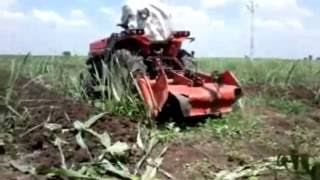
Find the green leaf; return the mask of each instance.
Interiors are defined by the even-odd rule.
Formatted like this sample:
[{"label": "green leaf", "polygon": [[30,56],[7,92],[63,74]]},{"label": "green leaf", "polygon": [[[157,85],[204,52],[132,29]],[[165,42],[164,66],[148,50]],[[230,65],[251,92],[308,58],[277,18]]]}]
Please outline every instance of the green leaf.
[{"label": "green leaf", "polygon": [[142,141],[141,134],[141,129],[139,125],[138,127],[138,131],[137,140],[137,144],[140,149],[144,151],[146,150],[144,145]]},{"label": "green leaf", "polygon": [[318,179],[320,176],[320,163],[318,162],[316,162],[313,166],[311,170],[311,176],[312,180],[318,180]]},{"label": "green leaf", "polygon": [[61,160],[62,167],[66,169],[67,168],[64,154],[63,155],[62,144],[66,144],[68,143],[64,141],[58,137],[57,136],[54,142],[54,145],[58,147],[59,152]]},{"label": "green leaf", "polygon": [[80,172],[69,169],[57,168],[52,168],[47,171],[47,175],[55,176],[66,177],[80,179],[98,180],[107,180],[107,179],[100,177],[93,177],[85,175],[84,175],[81,173]]},{"label": "green leaf", "polygon": [[128,173],[129,175],[130,173],[129,174],[130,171],[128,167],[127,167],[119,161],[117,161],[117,164],[123,171]]},{"label": "green leaf", "polygon": [[103,173],[98,172],[98,168],[94,166],[91,166],[87,167],[87,168],[85,172],[86,177],[87,176],[94,177],[100,176],[98,175]]},{"label": "green leaf", "polygon": [[151,180],[155,178],[157,172],[157,168],[149,166],[147,166],[146,170],[143,175],[142,174],[141,180]]},{"label": "green leaf", "polygon": [[297,155],[292,155],[290,156],[293,164],[294,170],[299,170],[299,156]]},{"label": "green leaf", "polygon": [[112,146],[107,149],[107,151],[113,155],[122,156],[126,153],[125,152],[129,150],[130,149],[127,143],[117,142],[116,143],[112,145]]},{"label": "green leaf", "polygon": [[45,123],[44,126],[45,128],[51,131],[56,131],[62,129],[62,125],[58,124],[50,123]]},{"label": "green leaf", "polygon": [[101,144],[102,144],[107,148],[109,148],[111,145],[111,139],[108,133],[106,132],[105,132],[99,137]]},{"label": "green leaf", "polygon": [[84,123],[84,125],[86,128],[90,128],[93,124],[95,124],[96,121],[100,119],[106,115],[106,113],[101,113],[92,117],[87,121]]},{"label": "green leaf", "polygon": [[17,170],[23,173],[37,174],[36,173],[36,168],[32,165],[29,163],[23,162],[18,160],[16,161],[10,161],[10,165]]},{"label": "green leaf", "polygon": [[74,128],[79,131],[85,130],[86,128],[85,124],[79,121],[75,121],[73,124]]},{"label": "green leaf", "polygon": [[302,155],[301,158],[301,165],[304,171],[307,171],[305,172],[310,173],[310,167],[309,156],[307,155]]},{"label": "green leaf", "polygon": [[0,147],[2,147],[6,145],[3,139],[0,139]]},{"label": "green leaf", "polygon": [[122,169],[117,168],[108,161],[108,160],[105,159],[102,161],[103,165],[102,165],[104,169],[108,172],[112,173],[126,179],[131,179],[132,175],[130,174],[131,173]]},{"label": "green leaf", "polygon": [[287,156],[281,156],[283,157],[279,157],[279,164],[277,165],[282,166],[286,166],[287,167],[288,162],[289,164],[289,160]]},{"label": "green leaf", "polygon": [[106,132],[105,132],[102,134],[100,134],[96,132],[95,131],[90,129],[86,129],[86,131],[98,138],[101,144],[107,149],[111,146],[111,139],[108,133]]},{"label": "green leaf", "polygon": [[163,158],[161,157],[156,158],[155,160],[149,159],[147,161],[149,165],[147,166],[146,170],[143,175],[142,174],[141,180],[152,180],[156,178],[157,173],[158,169],[161,165],[163,161]]},{"label": "green leaf", "polygon": [[120,102],[121,99],[120,96],[117,91],[115,87],[115,85],[111,84],[112,92],[116,101],[119,102]]},{"label": "green leaf", "polygon": [[88,149],[88,147],[85,142],[82,136],[82,135],[81,131],[77,133],[76,137],[76,141],[79,146],[84,149]]}]

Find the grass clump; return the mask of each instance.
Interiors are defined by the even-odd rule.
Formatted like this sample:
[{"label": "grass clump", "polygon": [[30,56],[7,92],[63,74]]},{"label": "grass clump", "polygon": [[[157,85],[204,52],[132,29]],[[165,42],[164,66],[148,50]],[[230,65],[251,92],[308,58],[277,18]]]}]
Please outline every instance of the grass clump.
[{"label": "grass clump", "polygon": [[226,59],[199,59],[200,70],[207,72],[211,72],[213,69],[218,70],[229,70],[235,73],[237,77],[242,84],[260,84],[269,86],[282,85],[286,86],[291,85],[302,85],[317,90],[320,88],[320,83],[319,79],[320,71],[320,63],[310,61],[292,60],[264,59],[260,59],[254,62],[242,60]]}]

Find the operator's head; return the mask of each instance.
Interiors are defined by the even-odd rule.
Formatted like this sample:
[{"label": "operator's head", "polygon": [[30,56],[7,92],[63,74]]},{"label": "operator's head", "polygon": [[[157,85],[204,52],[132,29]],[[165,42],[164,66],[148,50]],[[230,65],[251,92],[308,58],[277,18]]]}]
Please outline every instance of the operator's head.
[{"label": "operator's head", "polygon": [[122,11],[121,24],[124,26],[122,27],[128,28],[130,23],[130,22],[134,21],[135,17],[135,15],[131,8],[127,5],[125,5],[122,7]]},{"label": "operator's head", "polygon": [[140,18],[143,20],[147,20],[150,15],[150,10],[147,8],[143,8],[145,9],[138,10],[137,14],[139,17]]},{"label": "operator's head", "polygon": [[133,16],[134,14],[132,10],[128,5],[124,5],[122,8],[122,10],[123,14],[127,14],[129,16]]}]

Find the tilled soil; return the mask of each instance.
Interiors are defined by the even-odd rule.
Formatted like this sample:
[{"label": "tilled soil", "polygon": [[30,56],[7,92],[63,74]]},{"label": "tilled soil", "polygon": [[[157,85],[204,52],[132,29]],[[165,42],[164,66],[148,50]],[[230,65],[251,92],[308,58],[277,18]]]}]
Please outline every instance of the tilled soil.
[{"label": "tilled soil", "polygon": [[[61,145],[68,165],[89,161],[90,157],[86,150],[81,149],[76,143],[75,136],[77,132],[73,128],[73,122],[78,121],[85,121],[97,111],[84,103],[75,101],[71,99],[62,96],[53,91],[47,89],[40,85],[25,79],[22,79],[17,82],[15,90],[15,98],[17,102],[16,106],[19,113],[23,115],[25,119],[16,123],[12,133],[13,141],[6,143],[4,150],[0,157],[7,158],[11,160],[16,160],[20,163],[27,163],[34,164],[37,168],[46,167],[57,167],[61,165],[61,159],[58,148],[53,144],[54,140],[58,137],[67,143]],[[136,121],[129,118],[114,117],[107,115],[93,125],[92,129],[100,133],[107,131],[110,135],[113,142],[121,141],[131,144],[135,142],[137,134]],[[9,167],[9,163],[1,162],[0,160],[0,175],[4,174],[7,179],[21,177],[26,177]],[[93,155],[101,148],[96,139],[92,137],[88,137],[86,142]],[[44,124],[56,125],[61,126],[56,130],[49,130]],[[5,163],[2,168],[1,163]]]},{"label": "tilled soil", "polygon": [[[75,136],[77,132],[73,128],[73,122],[78,121],[85,121],[97,111],[85,103],[72,100],[29,80],[22,79],[17,82],[14,95],[17,103],[15,107],[17,107],[19,113],[26,117],[23,121],[16,122],[13,127],[14,131],[8,131],[14,138],[7,142],[3,150],[0,149],[0,180],[5,179],[46,179],[39,176],[35,177],[26,175],[12,168],[8,162],[13,161],[20,163],[27,163],[34,164],[37,168],[46,167],[57,167],[61,165],[61,158],[58,149],[53,143],[56,137],[58,137],[67,143],[62,145],[62,147],[68,165],[89,161],[90,157],[86,150],[81,149],[76,143]],[[169,148],[164,157],[164,162],[161,167],[165,170],[173,175],[178,179],[208,179],[203,171],[217,171],[232,168],[245,163],[247,157],[250,157],[248,161],[278,155],[280,151],[276,151],[271,147],[265,144],[253,142],[250,139],[244,140],[239,139],[243,144],[239,154],[230,154],[233,145],[227,145],[218,140],[211,137],[209,138],[203,137],[202,140],[177,142],[170,144]],[[264,138],[272,140],[285,147],[290,145],[290,136],[285,132],[295,127],[298,119],[284,117],[276,113],[278,110],[253,107],[246,107],[250,110],[264,116],[262,120],[263,134]],[[100,133],[105,131],[109,133],[113,142],[121,141],[131,144],[135,143],[137,134],[137,124],[136,120],[128,118],[107,115],[96,122],[91,128]],[[280,96],[285,95],[295,99],[300,99],[317,107],[312,100],[314,96],[311,91],[306,88],[298,87],[287,89],[276,88],[266,89],[262,86],[245,86],[245,91],[248,96],[261,95],[265,93],[269,95]],[[310,119],[302,121],[302,126],[311,129],[316,129],[320,122],[320,112],[315,107],[315,111],[310,115]],[[96,139],[92,137],[86,137],[90,140],[86,142],[93,155],[96,155],[97,149],[101,148]],[[129,166],[137,162],[137,154],[131,152],[128,162]],[[51,131],[43,125],[47,123],[62,126],[57,130]],[[205,170],[203,170],[203,161],[208,162]],[[288,148],[283,148],[283,153],[287,152]],[[192,173],[188,173],[191,168]]]},{"label": "tilled soil", "polygon": [[[284,96],[294,99],[298,99],[303,101],[313,107],[313,111],[310,116],[300,120],[299,117],[288,117],[282,114],[276,109],[261,107],[253,107],[247,106],[244,112],[253,112],[262,117],[260,122],[261,132],[256,136],[262,136],[253,138],[235,140],[227,145],[220,140],[213,138],[209,135],[200,138],[200,140],[195,139],[190,142],[188,140],[171,144],[165,156],[164,163],[161,167],[178,179],[209,179],[213,176],[206,176],[207,173],[214,172],[221,170],[232,168],[265,158],[272,157],[282,154],[288,154],[293,141],[288,132],[294,129],[297,125],[310,131],[314,132],[316,137],[320,135],[319,123],[320,115],[318,105],[314,101],[314,93],[305,87],[297,87],[283,88],[273,87],[270,89],[262,87],[264,86],[255,85],[244,87],[246,95],[250,97],[258,95],[267,95],[279,97]],[[283,179],[290,179],[292,176],[277,176]],[[275,178],[272,176],[263,179]],[[277,144],[276,148],[271,144]],[[232,150],[236,148],[236,152]],[[164,180],[167,177],[163,176]]]}]

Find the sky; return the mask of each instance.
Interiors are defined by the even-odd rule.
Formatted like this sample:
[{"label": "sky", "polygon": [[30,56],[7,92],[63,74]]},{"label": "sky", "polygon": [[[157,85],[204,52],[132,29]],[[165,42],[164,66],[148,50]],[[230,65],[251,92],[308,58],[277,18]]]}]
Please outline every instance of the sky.
[{"label": "sky", "polygon": [[[126,4],[137,6],[150,2],[150,0],[26,0],[0,0],[0,54],[24,54],[30,52],[34,54],[44,54],[48,55],[59,54],[63,51],[67,50],[80,55],[87,54],[89,42],[109,36],[113,32],[121,31],[115,25],[120,22],[121,10],[122,5]],[[247,6],[249,0],[161,0],[172,14],[174,30],[189,30],[196,41],[192,43],[186,42],[185,49],[194,50],[198,57],[242,57],[249,54],[250,40],[250,16]],[[256,4],[255,32],[256,56],[261,57],[300,58],[311,54],[315,56],[320,56],[320,0],[255,0]]]}]

